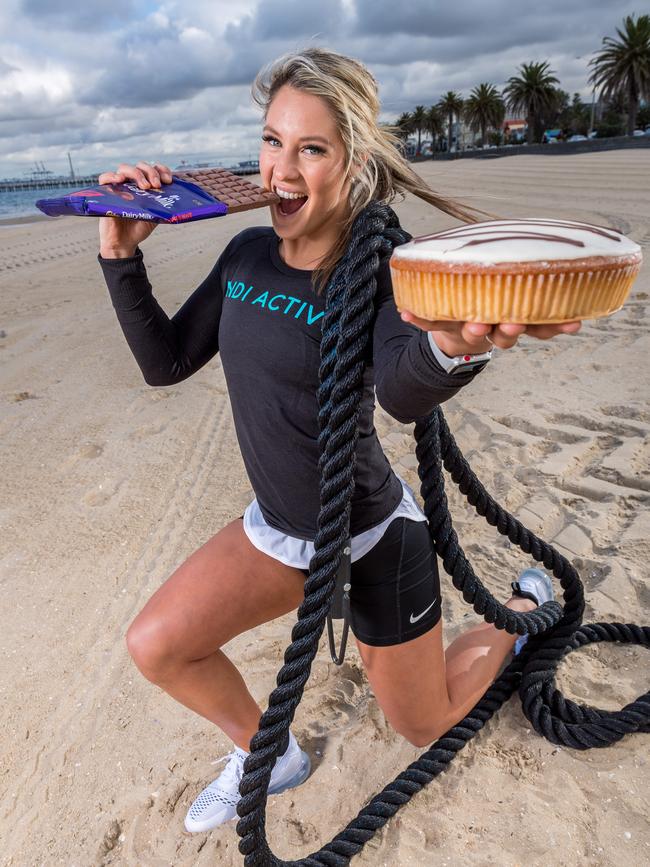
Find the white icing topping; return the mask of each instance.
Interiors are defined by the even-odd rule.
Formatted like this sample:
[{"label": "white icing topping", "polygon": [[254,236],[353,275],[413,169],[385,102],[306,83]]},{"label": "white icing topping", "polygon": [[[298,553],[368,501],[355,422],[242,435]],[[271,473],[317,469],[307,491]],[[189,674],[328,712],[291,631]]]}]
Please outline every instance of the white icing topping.
[{"label": "white icing topping", "polygon": [[394,249],[393,257],[400,259],[428,259],[436,261],[485,264],[573,259],[595,256],[626,256],[641,252],[640,246],[616,230],[607,227],[567,220],[531,217],[524,219],[491,221],[464,225],[430,235],[415,237],[409,242]]}]

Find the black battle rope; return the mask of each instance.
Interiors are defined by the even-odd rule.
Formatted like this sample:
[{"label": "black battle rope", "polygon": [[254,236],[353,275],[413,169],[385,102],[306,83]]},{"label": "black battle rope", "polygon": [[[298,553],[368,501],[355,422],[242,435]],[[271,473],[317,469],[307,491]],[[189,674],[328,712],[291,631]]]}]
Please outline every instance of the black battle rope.
[{"label": "black battle rope", "polygon": [[[583,586],[573,566],[553,548],[533,534],[489,496],[461,454],[438,407],[414,426],[424,508],[436,553],[462,595],[485,620],[512,634],[530,634],[529,640],[464,720],[451,729],[370,801],[345,828],[317,852],[296,861],[282,861],[271,852],[264,833],[267,790],[273,764],[299,704],[322,634],[348,532],[353,488],[365,347],[369,343],[379,257],[409,239],[391,208],[373,201],[359,214],[353,226],[349,247],[328,285],[322,338],[319,392],[320,508],[310,572],[284,661],[244,766],[237,829],[246,867],[292,865],[344,867],[401,806],[438,775],[518,688],[524,713],[536,731],[554,743],[578,749],[607,746],[631,732],[650,732],[650,692],[615,713],[567,701],[555,687],[555,669],[569,651],[598,640],[650,645],[650,628],[620,623],[580,625],[584,608]],[[527,614],[505,608],[486,590],[465,557],[453,529],[444,491],[442,464],[478,513],[554,575],[563,587],[564,607],[552,601]]]}]

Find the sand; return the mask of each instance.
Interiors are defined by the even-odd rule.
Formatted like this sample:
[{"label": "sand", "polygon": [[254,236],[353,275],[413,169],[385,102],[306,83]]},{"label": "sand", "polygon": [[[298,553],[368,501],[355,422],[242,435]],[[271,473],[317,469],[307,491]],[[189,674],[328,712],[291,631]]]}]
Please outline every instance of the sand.
[{"label": "sand", "polygon": [[[144,679],[129,658],[123,637],[129,623],[155,589],[200,545],[240,513],[253,496],[239,454],[219,356],[192,378],[172,388],[146,386],[117,324],[97,262],[97,224],[91,219],[60,218],[0,229],[2,496],[0,500],[1,690],[0,864],[5,865],[134,865],[150,867],[242,864],[233,823],[207,834],[186,835],[182,820],[192,799],[217,772],[213,762],[233,747],[222,733]],[[439,191],[503,216],[547,215],[614,225],[644,246],[648,260],[626,306],[610,318],[585,323],[581,333],[544,342],[524,337],[513,350],[502,351],[474,383],[443,407],[452,431],[483,482],[504,506],[573,561],[586,583],[588,620],[650,623],[648,560],[650,552],[650,395],[648,313],[650,288],[650,152],[621,151],[547,158],[540,156],[418,164],[417,169]],[[557,748],[533,732],[514,698],[441,776],[400,812],[353,863],[360,865],[601,865],[650,863],[650,736],[637,734],[608,749],[579,752]],[[270,799],[268,829],[277,854],[296,859],[330,839],[378,790],[421,752],[391,732],[370,691],[354,647],[339,671],[321,647],[294,729],[313,759],[314,773],[300,789]],[[158,300],[170,315],[204,277],[230,237],[247,225],[271,224],[269,212],[260,210],[190,225],[159,228],[143,247]],[[649,689],[647,650],[609,645],[576,652],[561,666],[559,685],[570,697],[614,709]],[[503,599],[517,571],[532,561],[507,543],[450,490],[455,526],[476,570]],[[262,704],[271,688],[294,620],[289,615],[231,642],[227,649]],[[419,492],[412,430],[377,408],[376,425],[389,460]],[[403,225],[415,235],[452,225],[451,219],[412,197],[395,206]],[[475,618],[445,577],[444,621],[447,641]]]}]

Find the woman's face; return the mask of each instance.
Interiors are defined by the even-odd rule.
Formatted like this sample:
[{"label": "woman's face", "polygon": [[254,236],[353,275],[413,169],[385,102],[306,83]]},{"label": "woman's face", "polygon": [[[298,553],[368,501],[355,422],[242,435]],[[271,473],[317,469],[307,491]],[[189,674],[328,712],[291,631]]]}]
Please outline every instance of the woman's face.
[{"label": "woman's face", "polygon": [[[338,235],[338,227],[347,210],[350,181],[344,177],[346,158],[344,145],[326,102],[320,97],[284,85],[277,93],[267,111],[260,154],[260,169],[263,185],[270,190],[304,194],[300,208],[291,214],[283,214],[283,204],[271,204],[271,212],[273,227],[277,235],[288,241],[305,236],[316,242],[322,237],[327,240]],[[288,206],[294,209],[296,203],[289,201]]]}]

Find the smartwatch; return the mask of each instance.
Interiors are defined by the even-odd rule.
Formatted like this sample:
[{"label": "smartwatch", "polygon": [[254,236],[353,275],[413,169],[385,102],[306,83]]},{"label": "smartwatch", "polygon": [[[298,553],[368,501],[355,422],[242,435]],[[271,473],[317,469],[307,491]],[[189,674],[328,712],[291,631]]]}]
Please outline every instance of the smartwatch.
[{"label": "smartwatch", "polygon": [[468,372],[479,366],[486,364],[492,357],[493,349],[479,354],[464,354],[452,357],[445,354],[437,345],[434,340],[431,332],[427,332],[428,340],[430,347],[435,358],[438,363],[447,373],[452,374],[463,372]]}]

